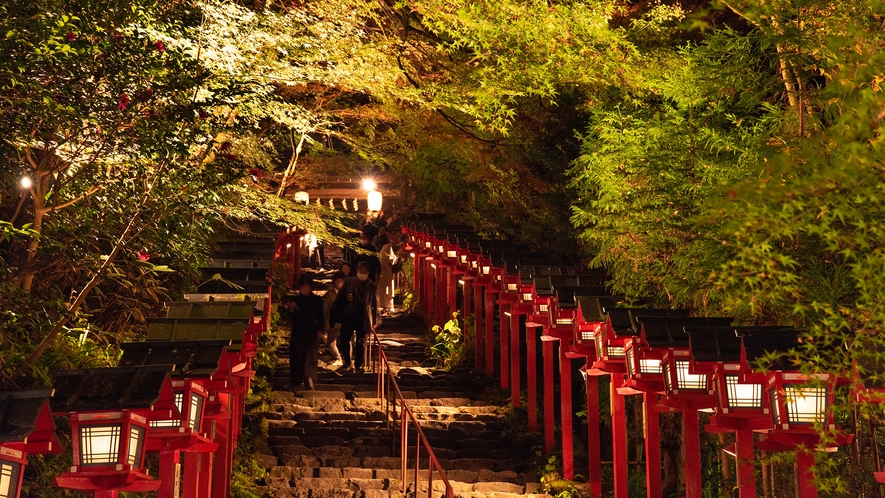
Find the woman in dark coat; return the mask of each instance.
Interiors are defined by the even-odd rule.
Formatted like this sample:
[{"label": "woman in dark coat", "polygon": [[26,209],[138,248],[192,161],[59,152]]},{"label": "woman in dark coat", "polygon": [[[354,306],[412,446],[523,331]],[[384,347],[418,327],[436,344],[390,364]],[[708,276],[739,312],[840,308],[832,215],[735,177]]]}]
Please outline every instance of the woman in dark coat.
[{"label": "woman in dark coat", "polygon": [[304,276],[298,281],[298,293],[287,300],[286,307],[292,318],[290,342],[289,346],[290,364],[290,371],[293,391],[303,386],[312,391],[317,378],[319,336],[324,332],[325,324],[322,298],[312,292],[312,278]]},{"label": "woman in dark coat", "polygon": [[[343,310],[341,314],[341,330],[338,340],[338,348],[345,366],[343,370],[348,371],[355,369],[360,370],[364,367],[366,337],[371,333],[375,326],[377,317],[377,285],[369,278],[370,272],[370,265],[365,261],[360,261],[356,269],[356,277],[350,277],[346,279],[343,286],[339,291],[333,308]],[[351,341],[355,334],[357,339],[356,350],[351,354]]]}]

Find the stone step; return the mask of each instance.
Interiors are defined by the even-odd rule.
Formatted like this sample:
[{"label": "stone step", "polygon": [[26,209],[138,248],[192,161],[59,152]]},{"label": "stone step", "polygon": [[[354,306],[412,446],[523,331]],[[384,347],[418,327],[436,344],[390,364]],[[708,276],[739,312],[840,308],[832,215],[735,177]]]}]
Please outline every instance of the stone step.
[{"label": "stone step", "polygon": [[[270,469],[265,482],[269,487],[311,490],[348,490],[355,491],[378,490],[402,491],[404,482],[407,493],[415,489],[415,468],[406,468],[405,481],[402,481],[402,469],[327,468],[329,467],[306,468],[277,466]],[[481,470],[477,472],[458,470],[447,473],[447,479],[456,493],[505,493],[522,494],[526,492],[537,491],[537,485],[530,482],[526,484],[526,476],[520,476],[511,471],[503,472],[496,472]],[[418,490],[426,492],[427,488],[429,471],[421,469],[418,473]],[[434,472],[433,491],[444,491],[445,487],[439,474]]]},{"label": "stone step", "polygon": [[[400,461],[397,457],[393,463],[398,466],[393,469],[377,469],[353,467],[298,467],[276,466],[269,469],[268,475],[272,477],[282,477],[290,480],[307,478],[344,479],[401,479]],[[481,469],[477,471],[455,470],[447,472],[448,480],[468,484],[473,484],[479,482],[504,482],[514,484],[525,484],[532,481],[534,477],[532,474],[518,474],[512,471],[495,472],[491,470]],[[409,460],[407,470],[407,481],[414,481],[414,462]],[[425,468],[419,471],[419,478],[422,482],[427,480],[428,472]]]}]

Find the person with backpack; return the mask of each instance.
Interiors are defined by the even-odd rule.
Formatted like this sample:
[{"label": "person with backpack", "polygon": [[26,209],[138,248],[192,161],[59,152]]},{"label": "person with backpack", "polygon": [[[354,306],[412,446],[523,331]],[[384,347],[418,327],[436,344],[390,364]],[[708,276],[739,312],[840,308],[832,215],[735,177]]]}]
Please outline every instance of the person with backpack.
[{"label": "person with backpack", "polygon": [[324,312],[326,331],[326,346],[334,360],[333,364],[342,365],[342,358],[337,346],[337,342],[341,329],[340,323],[333,322],[332,317],[332,309],[337,297],[339,290],[343,287],[346,276],[341,272],[336,272],[332,278],[332,287],[329,289],[324,297]]},{"label": "person with backpack", "polygon": [[319,337],[324,331],[323,303],[321,298],[312,291],[313,280],[307,275],[301,277],[297,285],[298,293],[294,296],[288,297],[284,303],[291,320],[291,331],[289,347],[290,371],[293,392],[303,385],[309,390],[314,390],[314,386],[317,379]]},{"label": "person with backpack", "polygon": [[[343,371],[363,371],[365,360],[365,340],[374,330],[377,318],[377,286],[369,277],[371,268],[368,262],[362,261],[357,264],[355,277],[350,277],[346,279],[332,307],[330,321],[341,324],[341,330],[338,340],[338,348],[344,363]],[[352,351],[351,341],[356,335],[356,350]]]}]

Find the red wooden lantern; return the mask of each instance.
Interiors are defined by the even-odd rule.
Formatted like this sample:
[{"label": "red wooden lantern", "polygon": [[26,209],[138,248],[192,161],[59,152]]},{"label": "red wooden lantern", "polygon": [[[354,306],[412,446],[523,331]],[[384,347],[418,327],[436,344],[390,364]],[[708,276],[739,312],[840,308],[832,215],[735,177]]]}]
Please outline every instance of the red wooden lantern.
[{"label": "red wooden lantern", "polygon": [[[712,382],[717,404],[715,413],[706,427],[707,432],[735,432],[736,442],[731,450],[726,450],[736,458],[738,492],[740,498],[754,498],[756,494],[756,482],[754,470],[754,432],[770,428],[772,424],[768,406],[764,396],[765,375],[754,372],[751,366],[758,359],[752,355],[759,352],[751,351],[749,358],[744,351],[742,341],[736,330],[751,330],[746,328],[724,327],[688,326],[684,329],[689,335],[690,349],[693,366],[696,370],[708,370],[712,366],[713,371]],[[754,328],[760,332],[775,333],[785,331],[783,327]]]},{"label": "red wooden lantern", "polygon": [[[768,451],[795,451],[797,464],[796,483],[797,496],[801,498],[817,498],[818,492],[814,477],[814,449],[833,451],[840,445],[850,443],[854,437],[838,430],[834,421],[834,415],[830,407],[834,405],[837,379],[829,374],[806,375],[797,371],[796,367],[782,358],[767,366],[771,369],[766,375],[765,396],[773,423],[765,439],[756,444],[759,448]],[[741,331],[745,354],[749,358],[761,358],[767,353],[785,353],[798,346],[797,331],[766,332],[750,329]],[[832,437],[822,440],[821,431],[829,432]]]},{"label": "red wooden lantern", "polygon": [[151,421],[181,418],[174,401],[174,396],[169,376],[173,365],[126,367],[53,372],[55,393],[51,403],[54,414],[71,416],[74,466],[54,480],[59,487],[95,492],[96,497],[115,497],[118,491],[154,491],[162,484],[148,475],[143,468],[145,444]]},{"label": "red wooden lantern", "polygon": [[[657,310],[651,313],[641,310],[631,310],[631,321],[634,328],[639,330],[640,334],[629,341],[626,356],[628,372],[632,374],[627,383],[627,388],[645,392],[647,427],[658,426],[658,401],[657,392],[664,392],[663,404],[681,410],[683,420],[683,440],[685,457],[684,476],[687,497],[698,497],[702,494],[698,410],[711,408],[713,400],[710,379],[712,368],[708,371],[695,371],[691,362],[688,337],[682,328],[688,325],[726,325],[732,322],[732,318],[712,318],[679,316],[671,310]],[[646,438],[648,456],[647,469],[648,489],[654,488],[654,494],[660,495],[660,474],[659,443],[657,431],[649,431],[654,436]]]},{"label": "red wooden lantern", "polygon": [[[176,404],[182,417],[176,420],[153,421],[147,443],[147,451],[160,451],[160,479],[163,483],[158,492],[159,498],[171,498],[180,494],[176,476],[181,475],[182,487],[181,497],[188,498],[207,496],[207,490],[201,490],[197,483],[208,481],[211,471],[208,465],[201,467],[196,463],[203,460],[201,454],[214,452],[219,445],[210,439],[211,421],[206,416],[210,409],[215,411],[219,393],[218,377],[221,365],[227,365],[226,350],[230,341],[154,341],[124,344],[120,365],[174,364],[176,368],[172,380]],[[179,472],[180,452],[187,453],[184,472]],[[226,391],[226,381],[221,387]]]},{"label": "red wooden lantern", "polygon": [[55,427],[49,407],[48,400],[51,395],[51,391],[23,391],[19,392],[0,392],[0,498],[19,498],[21,491],[23,469],[27,464],[27,457],[31,454],[52,454],[61,452],[62,448],[55,434]]}]

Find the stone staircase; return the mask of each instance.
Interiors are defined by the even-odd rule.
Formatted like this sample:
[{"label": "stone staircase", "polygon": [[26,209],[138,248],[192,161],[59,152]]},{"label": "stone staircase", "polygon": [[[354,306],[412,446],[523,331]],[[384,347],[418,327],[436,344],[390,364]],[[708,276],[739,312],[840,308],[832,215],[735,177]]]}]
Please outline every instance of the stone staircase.
[{"label": "stone staircase", "polygon": [[[274,399],[269,412],[265,414],[268,425],[268,442],[277,462],[268,462],[269,476],[258,485],[268,496],[310,498],[383,498],[403,496],[400,464],[400,430],[389,423],[382,400],[376,398],[376,374],[339,373],[329,357],[321,354],[319,380],[314,391],[289,392],[287,350],[281,350],[274,380]],[[485,388],[477,387],[467,371],[452,373],[424,366],[424,325],[412,317],[385,318],[379,328],[379,335],[404,397],[418,419],[457,496],[476,498],[486,497],[513,498],[538,492],[537,475],[529,466],[531,449],[516,447],[502,435],[506,428],[504,408],[488,404],[484,399]],[[409,432],[410,454],[405,496],[427,496],[427,455],[422,451],[418,490],[415,494],[415,430]],[[438,475],[434,475],[432,495],[441,496],[446,491]]]}]

